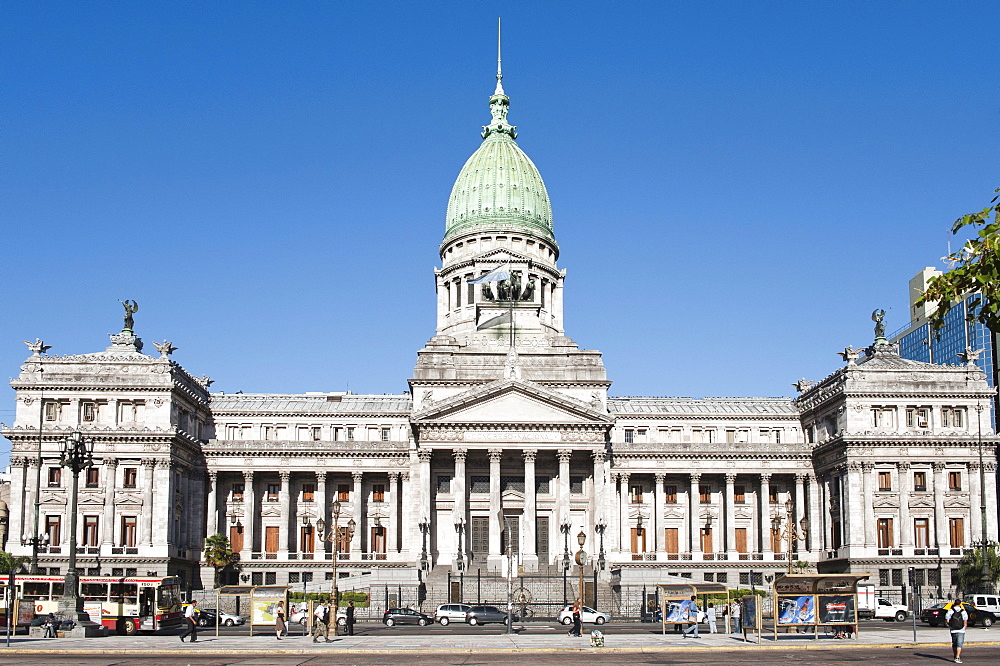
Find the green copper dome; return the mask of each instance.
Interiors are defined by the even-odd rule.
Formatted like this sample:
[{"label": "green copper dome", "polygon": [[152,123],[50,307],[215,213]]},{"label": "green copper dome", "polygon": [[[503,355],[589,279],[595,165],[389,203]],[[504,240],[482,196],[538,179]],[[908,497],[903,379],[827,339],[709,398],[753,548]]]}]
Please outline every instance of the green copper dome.
[{"label": "green copper dome", "polygon": [[467,161],[460,172],[451,193],[447,207],[445,242],[457,236],[477,230],[517,232],[529,234],[554,242],[551,207],[545,185],[537,168],[516,143],[516,129],[505,121],[510,99],[504,94],[500,81],[502,75],[498,73],[496,91],[490,98],[492,124],[483,127],[483,142]]}]

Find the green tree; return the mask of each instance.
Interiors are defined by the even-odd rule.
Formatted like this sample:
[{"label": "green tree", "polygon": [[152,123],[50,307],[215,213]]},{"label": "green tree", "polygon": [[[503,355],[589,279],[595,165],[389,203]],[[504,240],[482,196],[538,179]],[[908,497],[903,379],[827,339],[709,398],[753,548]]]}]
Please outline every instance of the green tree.
[{"label": "green tree", "polygon": [[[931,328],[936,331],[943,327],[945,314],[967,294],[976,293],[981,295],[970,300],[969,305],[973,311],[979,305],[979,310],[969,319],[981,321],[994,335],[1000,333],[1000,255],[1000,207],[998,195],[981,211],[964,215],[953,222],[952,233],[957,234],[968,227],[976,230],[976,237],[969,239],[961,249],[944,259],[953,267],[946,272],[929,280],[927,289],[917,304],[936,304],[937,308],[930,318]],[[1000,193],[1000,187],[994,193]]]},{"label": "green tree", "polygon": [[975,548],[962,557],[958,570],[958,579],[955,584],[962,594],[977,592],[991,592],[1000,578],[1000,556],[995,545],[990,545],[984,548]]},{"label": "green tree", "polygon": [[7,573],[13,571],[18,573],[22,566],[30,561],[30,557],[24,556],[15,556],[4,551],[0,551],[0,572]]},{"label": "green tree", "polygon": [[238,554],[234,553],[232,549],[228,538],[222,534],[215,534],[207,537],[205,541],[204,558],[206,565],[214,567],[214,587],[219,587],[219,578],[222,571],[227,567],[231,565],[239,559]]}]

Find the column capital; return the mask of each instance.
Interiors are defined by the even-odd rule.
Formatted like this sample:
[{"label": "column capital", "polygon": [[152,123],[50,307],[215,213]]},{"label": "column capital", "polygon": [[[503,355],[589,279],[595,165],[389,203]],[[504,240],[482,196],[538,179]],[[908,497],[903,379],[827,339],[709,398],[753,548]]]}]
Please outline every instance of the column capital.
[{"label": "column capital", "polygon": [[600,449],[592,451],[592,456],[595,464],[600,463],[605,463],[607,456],[607,452],[603,449]]},{"label": "column capital", "polygon": [[216,482],[218,474],[218,470],[209,470],[207,473],[209,480],[212,482],[213,486]]},{"label": "column capital", "polygon": [[619,472],[619,477],[621,481],[627,484],[630,478],[631,474],[630,472]]},{"label": "column capital", "polygon": [[149,468],[153,468],[156,464],[156,460],[152,458],[142,458],[140,464],[144,467]]},{"label": "column capital", "polygon": [[404,482],[408,482],[410,479],[410,473],[408,472],[402,472],[400,476],[400,477]]},{"label": "column capital", "polygon": [[807,473],[805,476],[806,481],[810,483],[811,484],[815,484],[817,481],[818,476],[814,473]]},{"label": "column capital", "polygon": [[468,450],[465,448],[452,448],[452,454],[456,463],[459,462],[465,462],[467,458]]},{"label": "column capital", "polygon": [[619,479],[620,475],[618,472],[610,472],[609,476],[614,483],[617,483]]},{"label": "column capital", "polygon": [[967,469],[970,471],[978,471],[980,467],[979,463],[975,461],[971,461],[966,463]]},{"label": "column capital", "polygon": [[503,450],[498,448],[490,448],[488,452],[490,463],[499,463],[502,457]]},{"label": "column capital", "polygon": [[254,477],[255,471],[253,470],[243,470],[242,473],[246,483],[252,483]]},{"label": "column capital", "polygon": [[317,483],[321,486],[325,486],[327,482],[327,472],[324,470],[320,471],[316,471],[315,474],[317,479]]},{"label": "column capital", "polygon": [[286,470],[280,470],[279,473],[280,482],[285,483],[289,482],[290,478],[290,472]]},{"label": "column capital", "polygon": [[910,470],[911,466],[910,461],[900,461],[895,463],[897,469],[901,472],[906,472]]},{"label": "column capital", "polygon": [[115,468],[118,466],[119,462],[117,458],[104,458],[103,461],[104,466],[111,468]]},{"label": "column capital", "polygon": [[27,462],[28,466],[33,468],[35,467],[39,467],[41,463],[37,458],[31,457],[32,458],[28,458]]},{"label": "column capital", "polygon": [[388,473],[388,479],[390,484],[394,484],[398,481],[400,477],[400,473],[392,471]]},{"label": "column capital", "polygon": [[175,463],[169,459],[165,458],[161,458],[155,460],[155,466],[160,469],[169,469],[175,466]]},{"label": "column capital", "polygon": [[27,458],[20,456],[12,456],[9,460],[11,467],[21,467],[27,464]]},{"label": "column capital", "polygon": [[658,472],[654,474],[655,481],[658,485],[663,483],[666,477],[666,474],[662,472]]},{"label": "column capital", "polygon": [[702,475],[701,473],[691,473],[689,474],[690,478],[691,483],[697,483],[699,482]]},{"label": "column capital", "polygon": [[797,473],[794,475],[795,483],[798,484],[802,484],[805,480],[807,478],[807,474],[805,473]]},{"label": "column capital", "polygon": [[538,451],[535,449],[523,449],[522,453],[525,463],[535,464]]},{"label": "column capital", "polygon": [[847,463],[847,468],[849,472],[857,472],[863,470],[863,463],[856,461]]},{"label": "column capital", "polygon": [[772,475],[771,473],[760,473],[759,475],[762,483],[769,483]]},{"label": "column capital", "polygon": [[354,483],[358,483],[362,482],[363,478],[364,472],[358,471],[353,471],[351,474]]},{"label": "column capital", "polygon": [[985,472],[990,473],[995,473],[998,467],[997,463],[993,461],[985,461],[982,465]]},{"label": "column capital", "polygon": [[875,469],[875,464],[869,461],[863,461],[861,464],[862,470],[865,472],[869,472]]},{"label": "column capital", "polygon": [[433,452],[431,449],[419,449],[417,453],[419,461],[422,463],[430,462]]},{"label": "column capital", "polygon": [[725,480],[727,485],[733,485],[738,474],[734,473],[727,473],[725,476]]},{"label": "column capital", "polygon": [[560,464],[570,463],[571,458],[573,453],[572,449],[559,449],[557,452],[557,457]]},{"label": "column capital", "polygon": [[932,468],[935,473],[941,472],[945,469],[946,465],[944,462],[932,462]]}]

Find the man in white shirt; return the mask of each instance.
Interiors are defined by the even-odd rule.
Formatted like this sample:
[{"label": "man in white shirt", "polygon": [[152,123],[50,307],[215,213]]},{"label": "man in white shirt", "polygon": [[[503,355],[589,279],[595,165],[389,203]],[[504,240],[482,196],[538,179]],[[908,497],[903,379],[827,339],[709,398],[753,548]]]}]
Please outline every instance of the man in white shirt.
[{"label": "man in white shirt", "polygon": [[952,603],[946,613],[945,620],[950,629],[954,659],[954,663],[963,663],[961,659],[961,654],[969,618],[968,614],[962,605],[960,597]]},{"label": "man in white shirt", "polygon": [[313,642],[318,642],[319,637],[322,636],[326,642],[331,642],[329,638],[329,609],[324,602],[320,601],[314,609]]},{"label": "man in white shirt", "polygon": [[185,622],[186,620],[188,627],[185,632],[180,635],[181,642],[184,642],[184,638],[189,635],[191,636],[190,643],[197,642],[197,602],[193,599],[184,611]]}]

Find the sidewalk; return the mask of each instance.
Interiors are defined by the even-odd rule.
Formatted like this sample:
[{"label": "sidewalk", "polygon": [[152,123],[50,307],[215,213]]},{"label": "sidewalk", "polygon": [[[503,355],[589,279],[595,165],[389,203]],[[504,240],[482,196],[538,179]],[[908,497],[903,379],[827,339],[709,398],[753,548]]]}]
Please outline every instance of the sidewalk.
[{"label": "sidewalk", "polygon": [[[605,628],[605,648],[590,648],[589,634],[579,638],[570,637],[562,629],[529,625],[527,630],[509,635],[492,632],[480,634],[454,635],[437,631],[417,635],[397,634],[362,635],[332,638],[332,643],[312,643],[311,637],[293,634],[278,642],[271,632],[215,637],[214,632],[202,631],[196,644],[180,643],[177,633],[152,636],[115,636],[86,639],[34,639],[23,636],[11,639],[11,648],[5,648],[0,640],[0,661],[3,654],[130,654],[145,653],[174,655],[186,652],[205,654],[267,654],[426,652],[493,653],[497,652],[542,653],[568,651],[639,652],[708,649],[825,649],[863,645],[878,647],[911,646],[950,646],[948,631],[944,628],[918,628],[916,644],[910,631],[869,630],[852,640],[834,640],[821,634],[819,640],[804,634],[780,634],[776,642],[771,633],[762,635],[760,644],[745,642],[737,635],[701,633],[697,639],[684,639],[678,634],[659,635],[651,624],[649,633],[616,633],[614,624]],[[967,631],[966,644],[1000,645],[1000,630],[973,628]]]}]

